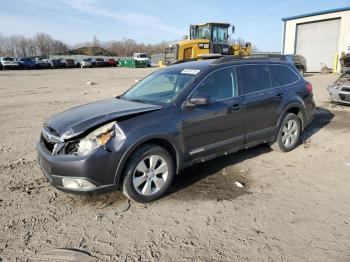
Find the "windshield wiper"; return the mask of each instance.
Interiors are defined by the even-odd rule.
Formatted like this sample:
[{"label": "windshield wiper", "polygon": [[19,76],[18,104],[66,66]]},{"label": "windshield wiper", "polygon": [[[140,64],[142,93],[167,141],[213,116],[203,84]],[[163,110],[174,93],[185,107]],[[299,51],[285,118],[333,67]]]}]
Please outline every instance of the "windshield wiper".
[{"label": "windshield wiper", "polygon": [[129,99],[127,100],[141,103],[147,103],[147,104],[151,102],[145,100],[139,99],[135,99],[137,98],[133,99]]}]

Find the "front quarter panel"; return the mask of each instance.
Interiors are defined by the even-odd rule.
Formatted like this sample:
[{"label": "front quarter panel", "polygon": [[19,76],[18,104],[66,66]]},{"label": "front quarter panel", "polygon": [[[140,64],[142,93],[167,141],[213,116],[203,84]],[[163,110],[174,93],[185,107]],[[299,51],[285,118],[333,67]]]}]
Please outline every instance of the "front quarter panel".
[{"label": "front quarter panel", "polygon": [[155,139],[160,139],[165,140],[171,144],[176,151],[177,165],[181,162],[182,154],[182,150],[180,132],[178,124],[180,122],[178,113],[175,106],[171,106],[129,119],[124,120],[118,123],[118,124],[125,134],[126,138],[122,148],[123,154],[117,168],[114,181],[118,185],[123,174],[123,171],[128,159],[137,148],[148,141]]}]

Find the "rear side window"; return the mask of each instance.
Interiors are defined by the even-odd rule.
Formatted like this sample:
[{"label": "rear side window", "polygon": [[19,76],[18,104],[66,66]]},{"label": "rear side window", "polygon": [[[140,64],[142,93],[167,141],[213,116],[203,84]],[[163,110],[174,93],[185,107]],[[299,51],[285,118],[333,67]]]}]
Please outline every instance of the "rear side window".
[{"label": "rear side window", "polygon": [[299,76],[288,66],[284,65],[271,65],[271,69],[272,83],[274,87],[284,86],[287,85],[294,83],[299,80]]},{"label": "rear side window", "polygon": [[231,98],[238,95],[238,91],[236,81],[235,73],[234,68],[230,67],[228,68],[220,69],[212,73],[198,86],[193,95],[193,97],[208,97],[212,102],[214,101],[226,99]]},{"label": "rear side window", "polygon": [[272,88],[271,79],[268,65],[244,65],[238,67],[239,69],[241,80],[243,82],[244,88],[244,93],[251,93],[260,91]]}]

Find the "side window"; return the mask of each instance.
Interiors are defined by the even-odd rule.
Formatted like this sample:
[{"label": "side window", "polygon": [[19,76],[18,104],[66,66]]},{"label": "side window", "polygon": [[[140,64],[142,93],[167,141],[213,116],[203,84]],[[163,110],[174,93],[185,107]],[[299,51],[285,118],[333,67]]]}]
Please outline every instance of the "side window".
[{"label": "side window", "polygon": [[239,70],[241,79],[244,85],[244,93],[251,93],[260,91],[272,88],[270,74],[268,65],[245,65],[237,67],[239,68]]},{"label": "side window", "polygon": [[288,66],[284,65],[273,65],[271,66],[272,78],[272,83],[274,87],[284,86],[290,84],[294,83],[299,80],[299,78],[297,74]]},{"label": "side window", "polygon": [[215,101],[224,99],[231,98],[238,95],[238,89],[236,81],[235,73],[234,69],[232,67],[228,68],[221,69],[210,74],[197,88],[192,96],[193,97],[208,97],[212,102]]}]

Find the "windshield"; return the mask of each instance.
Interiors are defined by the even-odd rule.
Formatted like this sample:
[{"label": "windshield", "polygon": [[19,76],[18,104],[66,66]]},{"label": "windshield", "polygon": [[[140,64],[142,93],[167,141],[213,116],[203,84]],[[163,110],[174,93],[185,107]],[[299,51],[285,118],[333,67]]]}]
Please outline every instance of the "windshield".
[{"label": "windshield", "polygon": [[174,101],[175,99],[192,79],[196,76],[192,74],[181,73],[181,71],[164,70],[160,70],[150,75],[140,82],[135,85],[123,95],[119,98],[128,100],[148,103],[163,104],[168,104]]},{"label": "windshield", "polygon": [[227,43],[228,37],[228,27],[217,26],[213,26],[213,42],[216,43]]},{"label": "windshield", "polygon": [[147,58],[147,54],[139,54],[139,57],[142,58]]},{"label": "windshield", "polygon": [[201,27],[192,27],[191,32],[191,39],[211,39],[210,28],[207,26],[203,26]]},{"label": "windshield", "polygon": [[5,57],[4,56],[3,61],[14,61],[14,59],[9,57]]}]

